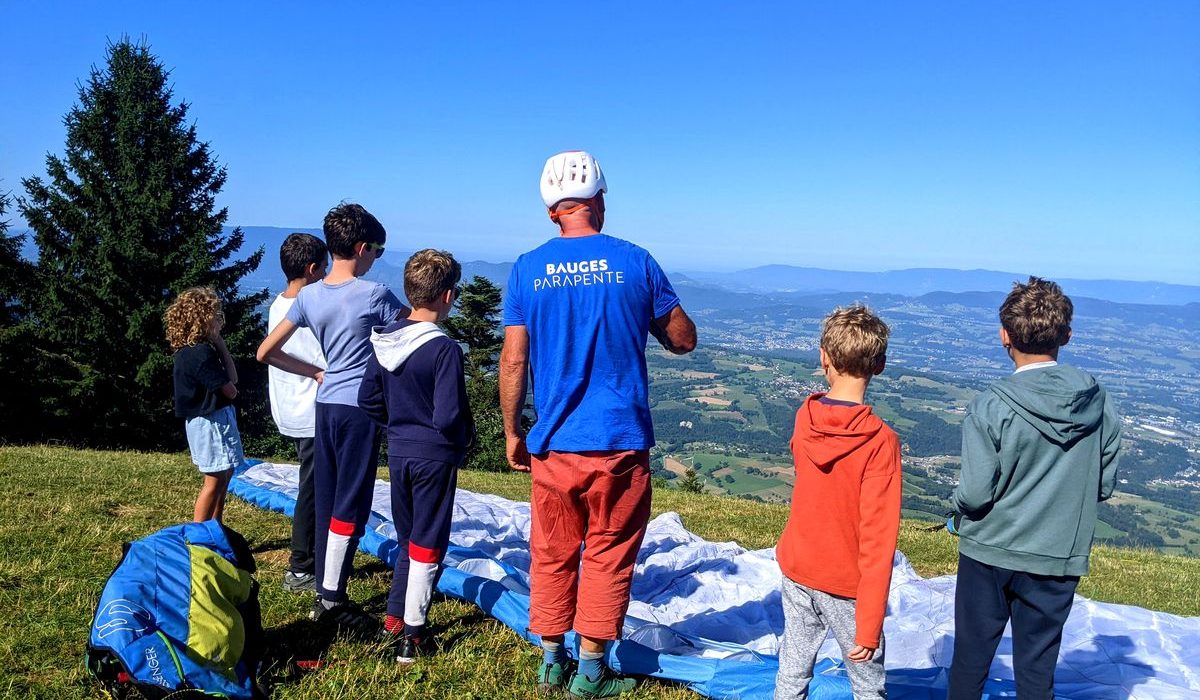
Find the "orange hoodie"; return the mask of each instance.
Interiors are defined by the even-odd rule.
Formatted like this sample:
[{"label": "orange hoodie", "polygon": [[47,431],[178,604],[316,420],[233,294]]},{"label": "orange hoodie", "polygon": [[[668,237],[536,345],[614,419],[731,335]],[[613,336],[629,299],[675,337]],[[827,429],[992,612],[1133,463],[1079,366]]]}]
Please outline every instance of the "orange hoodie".
[{"label": "orange hoodie", "polygon": [[791,444],[796,474],[789,519],[775,551],[782,573],[795,582],[831,594],[856,600],[856,645],[877,649],[885,613],[898,534],[901,503],[900,443],[896,435],[867,405],[833,405],[819,402],[824,394],[812,394],[798,410]]}]

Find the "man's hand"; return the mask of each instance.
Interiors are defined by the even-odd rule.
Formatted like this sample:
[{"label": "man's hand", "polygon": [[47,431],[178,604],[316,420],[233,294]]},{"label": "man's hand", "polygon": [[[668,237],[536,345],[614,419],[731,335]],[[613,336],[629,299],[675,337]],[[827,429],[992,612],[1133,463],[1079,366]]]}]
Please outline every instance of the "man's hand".
[{"label": "man's hand", "polygon": [[521,472],[531,472],[531,458],[527,448],[524,436],[508,436],[506,439],[506,455],[511,469]]},{"label": "man's hand", "polygon": [[846,656],[847,660],[856,663],[861,663],[869,661],[875,656],[876,649],[872,648],[867,648],[860,645],[856,645]]},{"label": "man's hand", "polygon": [[322,385],[325,377],[325,370],[320,370],[314,374],[313,378],[318,385]]}]

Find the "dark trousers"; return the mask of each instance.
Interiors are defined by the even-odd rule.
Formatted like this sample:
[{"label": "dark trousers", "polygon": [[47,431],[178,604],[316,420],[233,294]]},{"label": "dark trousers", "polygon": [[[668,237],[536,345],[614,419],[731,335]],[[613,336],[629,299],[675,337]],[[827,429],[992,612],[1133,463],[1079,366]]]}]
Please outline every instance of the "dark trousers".
[{"label": "dark trousers", "polygon": [[345,587],[359,539],[369,518],[380,445],[377,425],[357,406],[317,402],[314,471],[316,528],[315,557],[318,595],[327,600],[340,602],[346,599]]},{"label": "dark trousers", "polygon": [[441,565],[449,542],[458,472],[458,465],[444,462],[415,458],[389,456],[389,472],[391,488],[391,504],[398,548],[392,583],[388,598],[387,613],[398,618],[404,618],[410,561]]},{"label": "dark trousers", "polygon": [[1079,577],[1038,575],[991,566],[960,554],[956,589],[954,654],[949,677],[948,700],[979,700],[995,653],[1010,617],[1012,624],[1013,663],[1018,699],[1023,700],[1051,700],[1053,696],[1053,679],[1064,626],[1070,611]]},{"label": "dark trousers", "polygon": [[298,492],[292,521],[291,552],[289,570],[295,573],[313,574],[315,570],[314,550],[315,544],[314,452],[315,448],[315,437],[292,438],[296,449],[300,467],[299,472]]}]

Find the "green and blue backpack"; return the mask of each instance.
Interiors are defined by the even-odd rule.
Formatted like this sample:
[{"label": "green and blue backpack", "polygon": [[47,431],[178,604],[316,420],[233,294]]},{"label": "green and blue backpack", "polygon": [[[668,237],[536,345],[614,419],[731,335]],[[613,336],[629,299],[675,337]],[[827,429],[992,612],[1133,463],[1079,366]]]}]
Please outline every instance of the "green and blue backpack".
[{"label": "green and blue backpack", "polygon": [[93,621],[86,657],[88,669],[112,697],[154,699],[196,697],[247,700],[266,697],[256,683],[263,652],[263,633],[253,557],[243,536],[215,521],[171,526],[125,546],[124,556],[104,587]]}]

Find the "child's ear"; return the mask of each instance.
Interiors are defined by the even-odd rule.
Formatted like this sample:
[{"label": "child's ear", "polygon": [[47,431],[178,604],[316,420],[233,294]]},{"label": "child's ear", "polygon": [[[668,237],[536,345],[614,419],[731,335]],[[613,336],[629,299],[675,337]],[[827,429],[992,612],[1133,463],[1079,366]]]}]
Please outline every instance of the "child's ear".
[{"label": "child's ear", "polygon": [[886,353],[876,359],[875,366],[873,371],[873,375],[876,376],[880,375],[884,370],[886,366]]},{"label": "child's ear", "polygon": [[1072,331],[1069,327],[1065,334],[1064,338],[1060,344],[1060,347],[1065,345],[1069,343],[1072,336]]},{"label": "child's ear", "polygon": [[1000,339],[1001,343],[1004,348],[1010,348],[1012,344],[1008,333],[1006,329],[1001,325],[999,332]]}]

